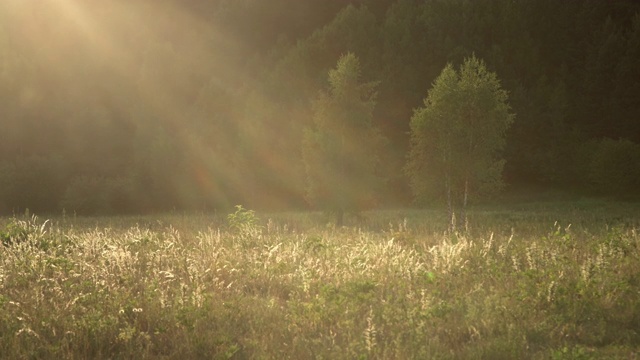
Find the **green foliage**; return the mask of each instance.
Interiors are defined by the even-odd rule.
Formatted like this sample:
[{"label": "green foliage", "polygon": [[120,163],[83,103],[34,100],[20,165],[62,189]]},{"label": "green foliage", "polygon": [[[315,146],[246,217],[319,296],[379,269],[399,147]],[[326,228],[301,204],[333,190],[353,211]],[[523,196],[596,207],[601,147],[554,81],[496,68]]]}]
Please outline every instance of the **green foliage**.
[{"label": "green foliage", "polygon": [[257,225],[258,219],[255,215],[255,211],[251,210],[244,209],[242,205],[236,205],[236,212],[228,214],[227,219],[228,220],[230,229],[235,231],[240,230],[246,227],[254,227]]},{"label": "green foliage", "polygon": [[495,73],[488,71],[484,62],[474,56],[465,60],[457,72],[452,65],[447,65],[436,80],[424,101],[424,106],[416,111],[411,120],[411,148],[406,169],[415,198],[419,201],[437,198],[446,198],[454,207],[466,205],[467,197],[478,198],[498,192],[503,187],[502,174],[504,163],[500,153],[505,144],[505,135],[514,118],[507,103],[507,92],[503,90]]},{"label": "green foliage", "polygon": [[28,236],[29,230],[28,228],[25,228],[24,224],[13,218],[8,224],[7,223],[1,231],[0,229],[0,239],[3,245],[8,246],[18,243],[26,241]]},{"label": "green foliage", "polygon": [[377,194],[385,182],[380,170],[386,143],[386,139],[372,123],[372,115],[376,101],[376,83],[361,83],[360,78],[360,61],[352,52],[340,57],[336,68],[329,72],[330,92],[322,92],[314,103],[314,126],[306,131],[303,144],[303,158],[307,175],[307,198],[310,203],[324,210],[336,212],[340,216],[346,211],[356,211],[370,207],[375,203]]},{"label": "green foliage", "polygon": [[259,220],[254,211],[246,209],[241,205],[235,205],[236,211],[227,215],[228,224],[230,231],[242,237],[256,237],[260,230]]},{"label": "green foliage", "polygon": [[33,215],[23,220],[13,217],[0,231],[0,239],[3,245],[8,247],[15,246],[34,246],[44,251],[56,246],[57,239],[49,234],[47,229],[48,229],[49,220],[47,220],[41,224],[38,221],[37,216]]},{"label": "green foliage", "polygon": [[577,346],[572,348],[565,347],[560,349],[551,351],[551,360],[584,360],[595,359],[590,350],[581,346]]}]

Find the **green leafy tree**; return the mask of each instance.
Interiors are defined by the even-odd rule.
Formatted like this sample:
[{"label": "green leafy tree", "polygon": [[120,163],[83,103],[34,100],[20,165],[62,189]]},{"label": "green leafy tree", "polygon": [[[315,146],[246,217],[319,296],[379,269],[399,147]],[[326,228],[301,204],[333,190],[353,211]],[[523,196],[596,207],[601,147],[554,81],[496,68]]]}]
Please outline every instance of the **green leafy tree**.
[{"label": "green leafy tree", "polygon": [[385,184],[381,172],[382,160],[386,145],[386,140],[372,122],[372,115],[376,102],[376,82],[360,82],[360,61],[352,52],[340,57],[336,68],[329,71],[330,91],[320,92],[313,105],[313,126],[306,131],[303,141],[303,156],[307,177],[306,199],[312,204],[336,215],[336,226],[342,226],[344,212],[361,210],[374,204],[378,190]]},{"label": "green leafy tree", "polygon": [[461,208],[461,215],[458,220],[466,225],[466,207],[470,198],[482,196],[497,192],[503,187],[502,172],[505,161],[501,158],[500,153],[505,144],[505,133],[513,121],[514,117],[507,102],[507,92],[502,89],[496,74],[487,70],[483,61],[473,56],[465,60],[458,72],[451,64],[447,65],[435,81],[424,102],[424,107],[417,109],[411,120],[411,146],[408,163],[406,167],[413,193],[417,200],[423,200],[444,196],[448,205],[452,231],[456,226],[456,210]]}]

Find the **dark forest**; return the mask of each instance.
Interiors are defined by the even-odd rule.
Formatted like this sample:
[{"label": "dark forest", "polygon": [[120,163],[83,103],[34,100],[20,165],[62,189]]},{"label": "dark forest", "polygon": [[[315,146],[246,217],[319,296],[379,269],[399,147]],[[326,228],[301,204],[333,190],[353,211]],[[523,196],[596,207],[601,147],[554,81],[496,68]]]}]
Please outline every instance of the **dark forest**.
[{"label": "dark forest", "polygon": [[506,135],[504,179],[508,193],[528,192],[532,189],[554,189],[580,195],[636,199],[640,194],[640,3],[630,0],[488,0],[476,1],[454,0],[243,0],[65,1],[3,0],[0,4],[0,212],[7,214],[25,211],[100,214],[180,210],[228,209],[237,204],[260,209],[305,209],[305,171],[302,148],[305,130],[313,125],[313,100],[329,86],[327,75],[343,54],[353,53],[359,58],[362,80],[376,82],[376,101],[371,120],[389,142],[385,156],[385,183],[374,206],[383,207],[409,206],[414,203],[404,169],[410,144],[410,119],[447,63],[457,67],[468,57],[481,58],[507,92],[514,120]]}]

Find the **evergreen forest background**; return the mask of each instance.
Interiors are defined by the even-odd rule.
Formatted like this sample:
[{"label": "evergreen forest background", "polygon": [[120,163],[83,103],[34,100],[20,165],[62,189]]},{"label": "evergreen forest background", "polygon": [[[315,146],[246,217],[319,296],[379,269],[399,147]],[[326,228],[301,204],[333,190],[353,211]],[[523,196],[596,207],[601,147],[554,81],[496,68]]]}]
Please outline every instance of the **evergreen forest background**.
[{"label": "evergreen forest background", "polygon": [[509,94],[509,102],[516,117],[506,137],[504,177],[511,192],[527,192],[531,189],[558,189],[582,195],[637,199],[640,193],[640,3],[630,0],[484,0],[476,1],[454,0],[149,0],[59,1],[3,0],[0,4],[0,213],[70,211],[95,214],[181,210],[227,209],[236,204],[271,210],[305,208],[305,173],[301,149],[304,131],[313,124],[312,101],[328,86],[327,73],[344,53],[354,53],[360,60],[363,80],[378,82],[373,121],[390,143],[385,166],[387,178],[378,206],[407,206],[413,201],[403,168],[408,157],[410,120],[443,68],[474,55],[483,60]]}]

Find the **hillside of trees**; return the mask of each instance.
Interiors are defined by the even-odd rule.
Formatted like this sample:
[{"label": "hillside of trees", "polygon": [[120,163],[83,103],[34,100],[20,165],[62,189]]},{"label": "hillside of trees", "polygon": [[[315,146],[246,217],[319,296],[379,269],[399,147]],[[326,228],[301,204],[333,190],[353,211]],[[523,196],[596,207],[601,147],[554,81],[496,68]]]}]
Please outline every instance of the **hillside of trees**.
[{"label": "hillside of trees", "polygon": [[145,0],[65,1],[5,0],[0,3],[0,213],[69,211],[90,214],[183,210],[226,209],[236,204],[265,209],[301,209],[309,206],[305,198],[305,169],[302,150],[305,130],[314,125],[314,102],[329,85],[327,75],[342,55],[353,52],[359,59],[362,79],[376,82],[377,97],[371,123],[388,141],[385,162],[386,183],[377,206],[406,206],[412,203],[409,181],[404,171],[410,144],[410,120],[440,73],[449,63],[456,67],[472,55],[483,60],[489,70],[497,74],[516,119],[506,133],[504,179],[507,188],[567,189],[582,194],[636,200],[640,194],[640,3],[633,0],[486,0],[478,1],[456,0]]}]

